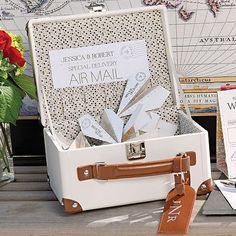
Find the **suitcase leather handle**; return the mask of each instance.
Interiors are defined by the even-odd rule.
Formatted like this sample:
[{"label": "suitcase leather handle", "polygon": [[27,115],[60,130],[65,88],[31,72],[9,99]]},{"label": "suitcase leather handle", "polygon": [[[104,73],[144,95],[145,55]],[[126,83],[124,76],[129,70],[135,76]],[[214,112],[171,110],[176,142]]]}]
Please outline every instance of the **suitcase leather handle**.
[{"label": "suitcase leather handle", "polygon": [[142,177],[158,175],[173,173],[185,172],[189,172],[191,166],[196,165],[196,156],[195,152],[187,152],[183,154],[177,154],[176,157],[159,161],[137,163],[125,164],[112,164],[110,165],[97,163],[97,164],[78,167],[77,170],[77,174],[80,181],[91,179],[106,180],[127,178]]}]

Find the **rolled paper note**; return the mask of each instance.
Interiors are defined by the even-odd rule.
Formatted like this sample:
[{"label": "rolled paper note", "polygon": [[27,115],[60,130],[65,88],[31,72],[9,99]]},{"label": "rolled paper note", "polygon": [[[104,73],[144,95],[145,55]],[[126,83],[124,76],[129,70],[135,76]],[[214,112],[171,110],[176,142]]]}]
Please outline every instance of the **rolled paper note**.
[{"label": "rolled paper note", "polygon": [[106,131],[115,141],[120,142],[121,142],[123,131],[124,123],[122,119],[111,109],[105,109],[103,113],[101,124],[101,125]]},{"label": "rolled paper note", "polygon": [[101,126],[97,123],[91,115],[87,114],[79,118],[79,123],[82,131],[84,135],[95,139],[103,141],[109,143],[117,143]]},{"label": "rolled paper note", "polygon": [[131,106],[129,104],[128,108],[123,111],[120,115],[122,118],[122,116],[126,116],[131,114],[134,112],[138,105],[143,104],[143,110],[146,111],[154,110],[159,108],[163,105],[170,93],[169,91],[161,86],[157,86],[157,87],[149,89],[141,94],[136,98],[135,99]]},{"label": "rolled paper note", "polygon": [[70,149],[75,149],[89,147],[91,146],[86,138],[81,131],[76,138],[72,143],[69,148]]},{"label": "rolled paper note", "polygon": [[142,90],[146,85],[149,78],[149,74],[147,75],[146,73],[142,72],[138,72],[134,77],[130,77],[127,82],[123,96],[119,107],[118,114],[119,115],[126,107],[129,103],[134,97],[134,96],[138,94],[140,90]]}]

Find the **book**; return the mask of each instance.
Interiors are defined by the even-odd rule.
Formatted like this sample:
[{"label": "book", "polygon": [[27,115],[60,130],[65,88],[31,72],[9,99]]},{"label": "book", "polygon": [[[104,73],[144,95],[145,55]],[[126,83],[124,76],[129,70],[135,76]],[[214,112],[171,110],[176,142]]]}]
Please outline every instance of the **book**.
[{"label": "book", "polygon": [[220,77],[180,77],[179,80],[181,84],[199,83],[216,83],[221,82],[219,83],[224,82],[226,83],[231,82],[236,82],[236,77],[232,76],[227,76],[223,77],[224,76]]},{"label": "book", "polygon": [[236,81],[234,82],[227,82],[205,83],[195,83],[183,84],[181,85],[184,92],[197,92],[195,91],[204,92],[216,92],[221,90],[225,90],[229,88],[236,88]]},{"label": "book", "polygon": [[[185,97],[192,115],[216,115],[218,98],[217,97],[217,92],[224,90],[232,89],[236,88],[236,77],[230,76],[228,77],[183,77],[179,78]],[[183,107],[183,100],[180,100],[181,107]]]}]

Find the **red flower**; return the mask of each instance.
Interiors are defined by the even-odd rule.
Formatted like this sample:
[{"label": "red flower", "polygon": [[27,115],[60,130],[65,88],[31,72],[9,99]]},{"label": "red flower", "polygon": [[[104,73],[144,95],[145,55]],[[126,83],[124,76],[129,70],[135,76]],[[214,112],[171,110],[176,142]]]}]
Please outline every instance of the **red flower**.
[{"label": "red flower", "polygon": [[0,50],[4,51],[9,49],[11,45],[12,41],[11,37],[4,31],[0,31]]},{"label": "red flower", "polygon": [[15,63],[19,65],[21,67],[23,67],[26,61],[25,60],[22,56],[22,55],[19,50],[13,47],[8,48],[10,49],[4,51],[3,57],[5,58],[8,57],[11,64],[15,64]]}]

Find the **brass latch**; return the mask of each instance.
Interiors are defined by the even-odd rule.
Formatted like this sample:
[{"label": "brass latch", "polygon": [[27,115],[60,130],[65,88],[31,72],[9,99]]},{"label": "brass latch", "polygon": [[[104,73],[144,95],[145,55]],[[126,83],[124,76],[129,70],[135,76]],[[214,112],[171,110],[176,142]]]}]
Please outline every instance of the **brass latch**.
[{"label": "brass latch", "polygon": [[129,160],[133,160],[144,159],[146,157],[145,144],[144,142],[136,142],[134,143],[127,143],[126,145],[127,155],[127,159]]}]

